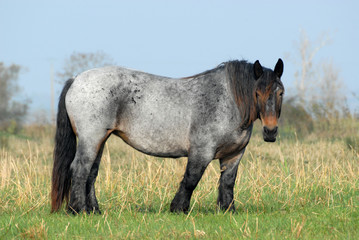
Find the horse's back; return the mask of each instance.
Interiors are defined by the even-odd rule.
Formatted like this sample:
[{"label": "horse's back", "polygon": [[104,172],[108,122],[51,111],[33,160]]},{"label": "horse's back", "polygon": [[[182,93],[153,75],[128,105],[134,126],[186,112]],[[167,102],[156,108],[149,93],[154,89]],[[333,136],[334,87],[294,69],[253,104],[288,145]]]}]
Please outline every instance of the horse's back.
[{"label": "horse's back", "polygon": [[120,136],[128,143],[139,150],[153,155],[184,156],[189,145],[188,138],[191,112],[190,107],[191,101],[185,88],[177,80],[145,73],[138,71],[117,67],[106,67],[87,71],[77,76],[66,97],[66,105],[70,119],[79,134],[89,135],[93,132],[102,131],[106,129]]}]

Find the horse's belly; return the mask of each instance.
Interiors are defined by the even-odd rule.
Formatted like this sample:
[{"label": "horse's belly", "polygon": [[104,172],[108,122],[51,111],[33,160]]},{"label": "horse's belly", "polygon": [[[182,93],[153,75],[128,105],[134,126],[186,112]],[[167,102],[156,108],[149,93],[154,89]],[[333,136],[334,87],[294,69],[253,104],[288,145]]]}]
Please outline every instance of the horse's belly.
[{"label": "horse's belly", "polygon": [[180,157],[187,156],[189,146],[189,142],[187,134],[186,128],[180,126],[170,122],[161,124],[156,123],[152,122],[146,123],[145,121],[137,124],[135,120],[130,126],[123,126],[118,130],[114,133],[119,136],[128,144],[138,150],[144,153],[155,156],[164,157]]}]

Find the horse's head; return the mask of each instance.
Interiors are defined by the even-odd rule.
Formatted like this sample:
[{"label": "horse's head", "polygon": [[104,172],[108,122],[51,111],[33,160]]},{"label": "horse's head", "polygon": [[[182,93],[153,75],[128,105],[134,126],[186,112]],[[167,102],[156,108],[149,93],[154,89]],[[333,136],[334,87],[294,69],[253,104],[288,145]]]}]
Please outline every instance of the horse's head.
[{"label": "horse's head", "polygon": [[282,75],[283,71],[283,61],[279,59],[273,71],[262,67],[258,60],[254,64],[254,75],[256,80],[255,99],[256,104],[257,108],[258,118],[262,121],[263,130],[262,130],[264,141],[269,142],[275,142],[278,131],[278,127],[277,123],[280,116],[283,96],[284,91],[284,87],[280,79]]}]

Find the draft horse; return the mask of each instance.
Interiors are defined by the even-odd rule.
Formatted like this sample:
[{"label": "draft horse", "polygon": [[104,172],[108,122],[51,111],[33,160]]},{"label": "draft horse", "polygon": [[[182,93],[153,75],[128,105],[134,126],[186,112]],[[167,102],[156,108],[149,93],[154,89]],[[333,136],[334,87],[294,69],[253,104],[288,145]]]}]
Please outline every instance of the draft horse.
[{"label": "draft horse", "polygon": [[52,200],[52,212],[59,210],[64,200],[66,200],[68,209],[71,213],[90,212],[101,213],[95,193],[95,183],[105,142],[113,134],[118,136],[129,145],[141,152],[154,156],[171,158],[188,157],[187,166],[179,188],[170,206],[171,212],[188,212],[191,196],[206,168],[213,159],[219,159],[221,171],[219,183],[219,194],[217,202],[220,208],[234,210],[233,191],[239,163],[250,139],[254,121],[258,118],[262,121],[264,141],[275,142],[278,131],[277,121],[280,116],[284,87],[280,79],[283,72],[283,61],[279,59],[273,70],[262,67],[258,60],[253,64],[246,61],[231,61],[220,64],[218,67],[190,77],[177,79],[159,76],[120,67],[107,67],[88,70],[67,81],[63,89],[59,100],[55,141],[51,196]]}]

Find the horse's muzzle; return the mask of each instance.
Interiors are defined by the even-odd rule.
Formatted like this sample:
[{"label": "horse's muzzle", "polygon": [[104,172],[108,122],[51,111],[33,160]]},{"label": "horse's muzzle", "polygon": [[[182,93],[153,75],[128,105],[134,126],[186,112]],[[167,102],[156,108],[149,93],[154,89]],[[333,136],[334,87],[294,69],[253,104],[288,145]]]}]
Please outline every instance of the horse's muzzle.
[{"label": "horse's muzzle", "polygon": [[278,128],[276,125],[275,127],[271,129],[265,126],[263,128],[263,135],[264,141],[269,142],[274,142],[276,141],[276,137],[278,133]]}]

